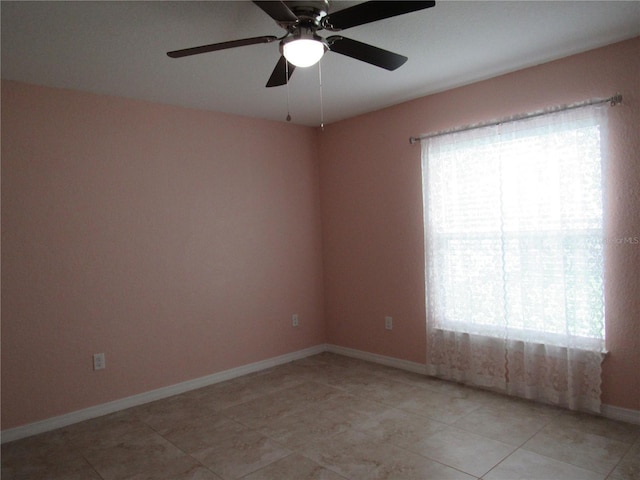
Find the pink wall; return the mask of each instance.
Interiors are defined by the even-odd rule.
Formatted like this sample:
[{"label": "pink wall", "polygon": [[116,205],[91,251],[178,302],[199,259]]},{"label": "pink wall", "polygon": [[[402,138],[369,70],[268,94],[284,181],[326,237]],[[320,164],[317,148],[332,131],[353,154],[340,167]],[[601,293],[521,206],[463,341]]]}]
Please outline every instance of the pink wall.
[{"label": "pink wall", "polygon": [[[607,238],[640,237],[640,62],[640,37],[632,40],[420,99],[327,126],[320,137],[321,157],[321,193],[327,334],[330,343],[422,363],[426,356],[420,156],[420,145],[409,145],[410,136],[498,118],[551,106],[622,93],[625,103],[612,110],[613,148],[609,169],[607,217]],[[607,346],[610,352],[603,367],[603,403],[640,411],[640,245],[619,245],[611,240],[608,245],[606,275]],[[384,330],[384,315],[394,317],[394,330]]]},{"label": "pink wall", "polygon": [[[316,345],[325,342],[323,308],[317,131],[310,128],[2,81],[2,429],[6,429]],[[92,372],[92,353],[106,352],[107,370]],[[300,327],[291,328],[292,313],[300,314]]]}]

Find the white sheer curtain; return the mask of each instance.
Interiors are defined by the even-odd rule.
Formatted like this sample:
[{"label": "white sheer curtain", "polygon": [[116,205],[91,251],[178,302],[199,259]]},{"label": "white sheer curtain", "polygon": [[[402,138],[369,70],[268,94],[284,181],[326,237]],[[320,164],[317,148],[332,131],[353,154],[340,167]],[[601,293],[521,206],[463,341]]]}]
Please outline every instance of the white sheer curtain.
[{"label": "white sheer curtain", "polygon": [[603,226],[603,173],[606,162],[606,105],[565,110],[493,126],[436,136],[422,141],[428,331],[428,374],[579,410],[600,411],[600,374],[604,349]]}]

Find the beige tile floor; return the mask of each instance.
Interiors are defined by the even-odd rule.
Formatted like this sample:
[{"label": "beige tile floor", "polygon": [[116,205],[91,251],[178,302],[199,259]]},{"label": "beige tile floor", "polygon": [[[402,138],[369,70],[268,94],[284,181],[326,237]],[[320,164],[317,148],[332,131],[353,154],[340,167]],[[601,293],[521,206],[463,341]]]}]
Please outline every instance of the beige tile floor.
[{"label": "beige tile floor", "polygon": [[640,427],[506,397],[329,353],[319,355],[131,409],[11,443],[2,446],[2,479],[57,480],[217,480],[224,479],[269,480],[421,479],[500,480],[534,479],[619,480],[640,479]]}]

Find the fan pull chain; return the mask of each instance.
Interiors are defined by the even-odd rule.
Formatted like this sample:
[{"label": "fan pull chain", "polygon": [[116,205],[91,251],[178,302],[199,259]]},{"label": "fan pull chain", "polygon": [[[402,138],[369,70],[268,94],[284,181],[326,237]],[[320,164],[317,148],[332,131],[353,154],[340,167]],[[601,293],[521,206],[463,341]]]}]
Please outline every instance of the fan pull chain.
[{"label": "fan pull chain", "polygon": [[318,62],[319,79],[319,83],[320,103],[320,126],[322,131],[324,131],[324,122],[323,103],[322,84],[321,61]]},{"label": "fan pull chain", "polygon": [[285,61],[285,70],[286,82],[287,104],[287,114],[286,121],[289,122],[291,121],[290,108],[290,104],[289,83],[289,76],[288,61]]}]

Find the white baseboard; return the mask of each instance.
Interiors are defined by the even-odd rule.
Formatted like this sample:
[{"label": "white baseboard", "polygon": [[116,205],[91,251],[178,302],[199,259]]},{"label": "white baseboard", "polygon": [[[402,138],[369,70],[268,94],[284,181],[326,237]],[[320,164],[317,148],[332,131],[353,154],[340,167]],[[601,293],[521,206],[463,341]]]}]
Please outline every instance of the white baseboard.
[{"label": "white baseboard", "polygon": [[[326,351],[380,364],[396,368],[426,375],[427,371],[426,365],[422,364],[376,354],[331,344],[326,344]],[[606,418],[623,422],[640,425],[640,410],[629,409],[603,404],[601,407],[601,415]]]},{"label": "white baseboard", "polygon": [[326,351],[363,360],[396,368],[422,374],[426,374],[426,365],[419,363],[409,361],[367,352],[331,344],[326,344]]},{"label": "white baseboard", "polygon": [[[214,384],[321,353],[325,351],[421,374],[426,374],[426,365],[418,363],[331,344],[321,344],[316,346],[205,376],[121,399],[21,426],[5,430],[0,433],[0,443],[10,442],[115,412]],[[601,414],[607,418],[640,425],[640,411],[607,405],[602,405]]]},{"label": "white baseboard", "polygon": [[601,414],[605,417],[611,419],[625,422],[640,425],[640,410],[635,410],[604,404],[601,407]]},{"label": "white baseboard", "polygon": [[242,366],[143,393],[54,417],[14,428],[3,430],[0,434],[0,443],[10,442],[70,425],[76,423],[137,406],[210,385],[214,384],[290,362],[321,353],[327,350],[325,343],[316,346]]}]

